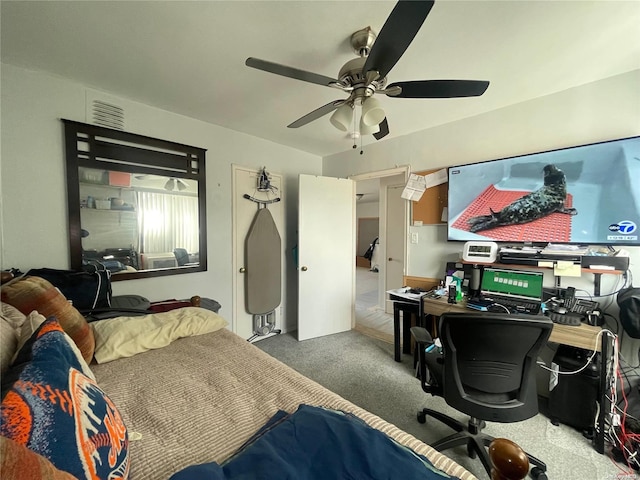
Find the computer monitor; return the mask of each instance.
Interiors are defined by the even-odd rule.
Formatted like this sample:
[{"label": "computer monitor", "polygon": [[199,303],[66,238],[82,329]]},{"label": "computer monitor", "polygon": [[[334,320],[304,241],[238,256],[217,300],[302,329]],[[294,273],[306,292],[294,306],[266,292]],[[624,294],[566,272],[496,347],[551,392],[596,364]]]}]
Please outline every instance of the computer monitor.
[{"label": "computer monitor", "polygon": [[480,289],[482,294],[495,294],[512,296],[517,298],[542,301],[543,283],[543,273],[541,272],[495,268],[491,267],[484,267]]}]

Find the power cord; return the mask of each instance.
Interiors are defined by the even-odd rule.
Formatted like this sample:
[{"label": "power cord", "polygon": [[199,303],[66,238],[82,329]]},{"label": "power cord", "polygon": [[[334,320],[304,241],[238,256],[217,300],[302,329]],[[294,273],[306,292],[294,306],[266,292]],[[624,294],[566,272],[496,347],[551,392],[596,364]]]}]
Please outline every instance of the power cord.
[{"label": "power cord", "polygon": [[511,313],[511,310],[505,306],[501,304],[497,303],[493,303],[489,306],[492,307],[499,307],[503,308],[506,312],[506,313]]},{"label": "power cord", "polygon": [[[617,402],[614,404],[616,409],[621,411],[622,416],[616,413],[612,418],[612,424],[608,432],[614,446],[612,452],[614,459],[620,462],[624,462],[628,467],[634,470],[640,470],[640,423],[635,418],[627,414],[628,401],[623,387],[621,391],[622,394],[623,408],[617,407]],[[619,368],[616,373],[623,384],[622,373]],[[635,432],[630,434],[628,427],[634,428]],[[632,475],[633,472],[624,472]]]},{"label": "power cord", "polygon": [[[586,369],[591,363],[597,354],[598,342],[602,335],[606,333],[613,338],[617,339],[617,337],[614,333],[607,329],[601,329],[598,333],[596,337],[594,346],[592,354],[588,357],[584,365],[578,369],[573,371],[562,371],[551,368],[546,366],[544,362],[538,361],[537,364],[543,369],[555,374],[564,375],[574,375],[579,373]],[[617,351],[616,356],[617,358]]]}]

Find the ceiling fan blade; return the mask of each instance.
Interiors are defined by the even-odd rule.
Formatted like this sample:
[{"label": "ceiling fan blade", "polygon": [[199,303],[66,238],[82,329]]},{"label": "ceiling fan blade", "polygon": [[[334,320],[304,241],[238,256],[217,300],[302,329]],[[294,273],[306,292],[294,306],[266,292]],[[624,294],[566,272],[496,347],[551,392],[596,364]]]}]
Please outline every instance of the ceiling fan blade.
[{"label": "ceiling fan blade", "polygon": [[363,69],[365,73],[374,70],[378,72],[380,78],[385,77],[401,57],[412,41],[419,30],[434,4],[434,0],[428,1],[400,0],[393,9],[382,28],[368,56]]},{"label": "ceiling fan blade", "polygon": [[331,84],[339,82],[336,79],[322,75],[306,71],[251,57],[250,57],[245,61],[245,65],[254,68],[279,75],[307,82],[327,86],[331,86]]},{"label": "ceiling fan blade", "polygon": [[389,134],[389,129],[388,124],[386,116],[381,123],[379,125],[380,130],[372,135],[378,140],[382,139],[384,137]]},{"label": "ceiling fan blade", "polygon": [[347,101],[345,100],[335,100],[305,115],[292,123],[288,125],[288,128],[297,128],[307,124],[333,111],[342,105]]},{"label": "ceiling fan blade", "polygon": [[423,80],[419,81],[398,82],[387,86],[387,90],[393,87],[400,87],[402,91],[398,94],[391,94],[388,96],[403,98],[450,98],[480,96],[485,92],[489,85],[489,81],[465,80]]}]

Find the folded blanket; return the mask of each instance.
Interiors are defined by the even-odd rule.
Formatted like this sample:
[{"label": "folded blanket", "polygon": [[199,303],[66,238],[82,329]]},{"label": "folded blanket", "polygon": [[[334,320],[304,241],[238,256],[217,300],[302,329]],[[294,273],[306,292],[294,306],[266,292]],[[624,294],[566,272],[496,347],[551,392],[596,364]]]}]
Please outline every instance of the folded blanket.
[{"label": "folded blanket", "polygon": [[214,462],[188,467],[171,476],[170,480],[226,480],[237,479],[312,480],[341,479],[378,480],[396,478],[439,480],[454,478],[437,469],[424,457],[399,444],[383,433],[370,427],[354,415],[318,407],[302,405],[292,414],[280,411],[230,458],[221,465]]}]

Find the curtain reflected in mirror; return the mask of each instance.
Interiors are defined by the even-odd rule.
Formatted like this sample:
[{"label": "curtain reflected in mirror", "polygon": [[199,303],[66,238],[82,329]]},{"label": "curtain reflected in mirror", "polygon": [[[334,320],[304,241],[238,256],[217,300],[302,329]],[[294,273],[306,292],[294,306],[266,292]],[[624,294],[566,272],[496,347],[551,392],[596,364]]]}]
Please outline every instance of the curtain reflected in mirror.
[{"label": "curtain reflected in mirror", "polygon": [[[70,240],[73,269],[106,269],[112,271],[112,280],[119,280],[206,270],[206,245],[204,204],[204,150],[195,148],[196,154],[182,150],[194,148],[163,141],[94,126],[65,121],[67,136]],[[146,150],[139,149],[142,142]],[[137,140],[135,146],[131,145],[132,140]],[[69,148],[73,140],[74,148]]]},{"label": "curtain reflected in mirror", "polygon": [[149,192],[137,192],[138,204],[139,244],[143,253],[151,254],[172,251],[176,248],[183,248],[196,255],[198,251],[198,205],[196,196]]}]

